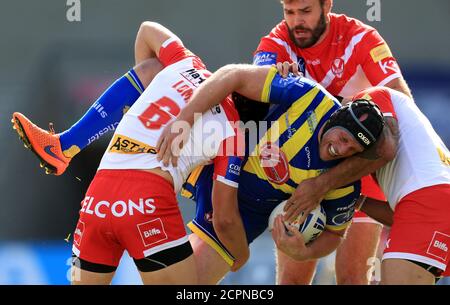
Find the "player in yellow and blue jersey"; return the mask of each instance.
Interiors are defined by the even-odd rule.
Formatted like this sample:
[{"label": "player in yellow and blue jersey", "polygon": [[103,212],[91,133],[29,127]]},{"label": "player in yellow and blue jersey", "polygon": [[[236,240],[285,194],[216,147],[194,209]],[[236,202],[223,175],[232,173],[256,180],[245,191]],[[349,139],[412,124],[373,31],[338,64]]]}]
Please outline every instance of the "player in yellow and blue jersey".
[{"label": "player in yellow and blue jersey", "polygon": [[[265,119],[268,125],[267,130],[259,130],[257,143],[247,146],[247,155],[242,166],[238,192],[239,208],[249,244],[266,229],[270,213],[281,202],[289,198],[300,182],[317,176],[339,163],[341,159],[361,152],[373,146],[383,129],[383,119],[377,107],[367,101],[361,101],[344,107],[320,85],[306,78],[294,77],[282,78],[274,67],[252,67],[244,65],[235,65],[219,70],[205,86],[200,93],[195,95],[187,107],[193,112],[201,112],[204,108],[197,106],[197,101],[201,100],[206,110],[208,103],[214,104],[214,99],[229,93],[227,90],[235,90],[252,99],[273,104]],[[191,239],[194,249],[205,249],[201,242],[194,240],[199,238],[210,246],[217,254],[204,255],[209,262],[202,262],[210,267],[205,270],[205,283],[215,283],[228,271],[224,261],[231,265],[233,258],[216,236],[212,225],[211,184],[212,166],[206,166],[192,173],[185,185],[183,195],[193,198],[197,203],[196,218],[188,225],[195,234]],[[353,216],[355,203],[360,193],[360,183],[358,181],[326,193],[321,204],[327,215],[325,227],[326,231],[313,244],[321,244],[315,255],[322,256],[330,253],[338,246],[340,239]],[[177,119],[190,121],[190,114],[182,113]],[[246,84],[241,86],[238,81],[242,78]]]}]

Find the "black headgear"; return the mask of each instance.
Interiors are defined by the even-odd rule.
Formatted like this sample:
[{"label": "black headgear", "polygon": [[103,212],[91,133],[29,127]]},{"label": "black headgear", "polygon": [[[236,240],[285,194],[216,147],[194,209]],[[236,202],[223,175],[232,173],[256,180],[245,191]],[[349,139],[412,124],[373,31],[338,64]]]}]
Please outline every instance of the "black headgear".
[{"label": "black headgear", "polygon": [[[321,140],[325,133],[332,128],[336,127],[340,127],[346,130],[366,149],[371,147],[378,139],[384,127],[384,120],[381,112],[378,106],[373,102],[363,99],[358,99],[342,107],[337,111],[331,115],[329,119],[325,124],[321,137]],[[367,113],[367,117],[362,121],[360,121],[361,116]]]}]

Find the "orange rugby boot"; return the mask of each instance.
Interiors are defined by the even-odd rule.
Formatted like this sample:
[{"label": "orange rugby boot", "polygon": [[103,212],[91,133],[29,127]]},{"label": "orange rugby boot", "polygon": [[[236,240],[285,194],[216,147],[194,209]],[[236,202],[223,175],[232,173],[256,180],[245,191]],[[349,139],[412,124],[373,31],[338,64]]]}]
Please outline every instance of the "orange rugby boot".
[{"label": "orange rugby boot", "polygon": [[51,122],[50,125],[50,132],[42,129],[34,124],[21,113],[14,112],[12,118],[13,129],[17,132],[25,147],[29,149],[38,156],[41,162],[40,165],[45,168],[46,174],[60,175],[65,171],[71,160],[63,154],[60,142],[59,136],[55,134]]}]

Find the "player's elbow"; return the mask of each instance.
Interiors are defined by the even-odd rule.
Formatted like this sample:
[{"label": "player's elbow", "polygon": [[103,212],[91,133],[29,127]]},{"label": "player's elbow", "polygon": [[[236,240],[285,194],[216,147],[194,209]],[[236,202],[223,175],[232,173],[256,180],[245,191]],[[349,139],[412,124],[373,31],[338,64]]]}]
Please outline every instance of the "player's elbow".
[{"label": "player's elbow", "polygon": [[213,214],[213,221],[214,229],[221,232],[225,232],[229,230],[232,230],[239,222],[240,218],[239,211],[233,211],[235,210],[228,211],[216,210]]},{"label": "player's elbow", "polygon": [[231,218],[227,217],[216,217],[216,215],[213,216],[215,217],[213,221],[214,230],[220,234],[221,233],[225,233],[231,230],[236,224],[235,220]]},{"label": "player's elbow", "polygon": [[228,64],[222,67],[217,70],[216,74],[218,74],[222,77],[229,77],[234,75],[232,74],[236,74],[236,71],[239,70],[240,65],[238,64]]},{"label": "player's elbow", "polygon": [[227,80],[223,82],[233,85],[233,89],[237,89],[243,85],[245,83],[246,79],[246,72],[249,66],[250,68],[251,66],[252,65],[242,64],[228,64],[218,69],[216,73],[218,74],[220,78],[226,79]]}]

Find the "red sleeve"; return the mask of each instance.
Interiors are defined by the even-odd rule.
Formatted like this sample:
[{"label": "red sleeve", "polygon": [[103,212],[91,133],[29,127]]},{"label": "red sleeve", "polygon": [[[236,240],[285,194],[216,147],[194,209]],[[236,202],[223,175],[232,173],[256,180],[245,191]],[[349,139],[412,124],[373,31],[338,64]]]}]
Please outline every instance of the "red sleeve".
[{"label": "red sleeve", "polygon": [[158,58],[164,66],[170,65],[187,58],[192,57],[194,60],[196,65],[200,65],[197,68],[205,69],[206,68],[201,59],[189,50],[185,48],[181,41],[174,37],[172,37],[165,41],[160,48],[159,54]]},{"label": "red sleeve", "polygon": [[361,99],[365,99],[373,101],[374,103],[378,105],[380,109],[384,116],[389,116],[393,117],[397,120],[397,117],[392,101],[391,95],[386,87],[371,87],[360,92],[353,97],[353,100]]},{"label": "red sleeve", "polygon": [[230,99],[226,99],[221,104],[230,123],[234,123],[234,135],[223,140],[218,151],[217,155],[214,159],[214,179],[236,188],[238,188],[241,166],[245,152],[245,140],[244,135],[236,123],[240,120],[237,112],[234,108]]},{"label": "red sleeve", "polygon": [[362,186],[361,184],[361,193],[366,196],[374,199],[382,201],[386,201],[385,195],[374,178],[370,175],[366,176],[361,179]]},{"label": "red sleeve", "polygon": [[388,45],[376,30],[372,30],[364,36],[363,39],[359,45],[359,49],[358,51],[359,55],[362,60],[362,68],[372,86],[383,86],[392,80],[402,77],[400,69],[395,58],[394,58]]}]

